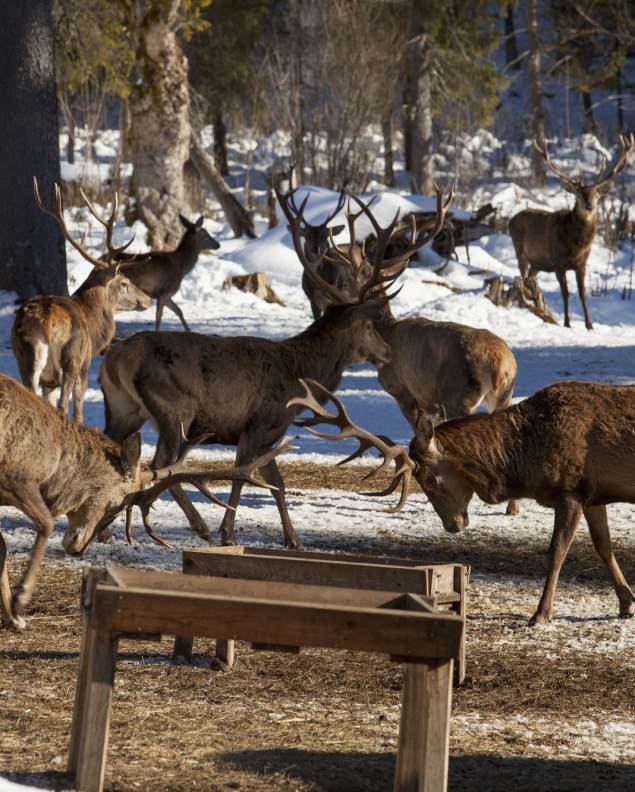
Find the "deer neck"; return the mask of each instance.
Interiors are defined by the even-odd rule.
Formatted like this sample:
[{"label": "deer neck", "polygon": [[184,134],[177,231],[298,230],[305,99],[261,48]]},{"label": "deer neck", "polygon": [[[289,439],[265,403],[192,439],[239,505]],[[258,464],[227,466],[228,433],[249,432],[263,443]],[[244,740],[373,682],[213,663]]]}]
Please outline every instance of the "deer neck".
[{"label": "deer neck", "polygon": [[92,346],[93,355],[101,353],[114,337],[115,329],[114,310],[107,296],[106,290],[102,287],[92,287],[76,292],[73,297],[86,315],[86,322]]},{"label": "deer neck", "polygon": [[184,274],[188,274],[194,267],[200,253],[200,250],[197,244],[195,236],[193,234],[186,232],[181,239],[180,243],[171,255],[173,261],[181,270]]},{"label": "deer neck", "polygon": [[351,363],[350,348],[346,332],[326,322],[322,318],[311,325],[304,331],[298,335],[283,342],[288,352],[289,369],[294,370],[296,380],[300,378],[317,380],[329,390],[335,390],[339,385],[344,371]]},{"label": "deer neck", "polygon": [[471,487],[485,503],[500,503],[511,497],[518,497],[518,488],[522,483],[522,430],[523,418],[514,409],[488,414],[477,414],[451,420],[441,424],[436,428],[435,435],[436,446],[442,457],[447,460],[456,471],[468,481]]}]

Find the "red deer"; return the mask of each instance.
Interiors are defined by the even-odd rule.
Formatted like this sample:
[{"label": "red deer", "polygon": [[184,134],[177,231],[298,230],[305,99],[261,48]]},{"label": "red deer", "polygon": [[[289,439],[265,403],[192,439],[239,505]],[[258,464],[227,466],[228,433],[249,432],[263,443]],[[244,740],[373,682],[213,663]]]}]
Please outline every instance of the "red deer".
[{"label": "red deer", "polygon": [[[295,421],[322,437],[333,439],[356,437],[361,445],[345,462],[374,446],[385,456],[379,472],[395,460],[396,471],[389,487],[381,495],[401,489],[401,497],[394,510],[400,509],[407,500],[412,475],[429,499],[447,531],[456,533],[468,526],[468,506],[475,492],[485,503],[496,504],[510,498],[531,498],[541,505],[554,509],[554,528],[548,552],[548,573],[542,596],[529,624],[546,624],[551,618],[559,574],[579,523],[584,514],[595,549],[606,566],[619,601],[619,616],[626,619],[635,615],[635,598],[623,575],[612,549],[605,505],[616,502],[635,503],[635,386],[614,386],[588,382],[567,381],[549,385],[523,401],[491,415],[479,414],[450,420],[436,425],[422,412],[408,451],[353,424],[340,401],[316,382],[304,383],[305,397],[292,399],[291,406],[311,409],[315,416]],[[336,434],[325,434],[310,428],[320,423],[334,424],[341,430]],[[329,397],[339,412],[332,414],[320,405]]]},{"label": "red deer", "polygon": [[118,261],[122,262],[121,270],[131,282],[151,298],[157,300],[155,330],[160,330],[163,310],[166,305],[177,315],[186,331],[190,329],[179,306],[172,299],[179,289],[182,281],[194,268],[202,250],[218,250],[220,245],[203,227],[203,215],[194,224],[180,214],[179,219],[186,230],[174,251],[152,251],[140,254],[123,254],[118,256]]},{"label": "red deer", "polygon": [[[324,383],[330,390],[337,388],[345,368],[368,360],[380,368],[390,360],[390,349],[374,330],[373,321],[384,301],[369,299],[377,285],[386,281],[382,251],[357,302],[347,299],[334,285],[322,280],[313,268],[308,269],[309,276],[340,305],[333,305],[303,332],[280,342],[258,337],[212,337],[196,334],[144,332],[127,339],[105,353],[100,375],[106,410],[106,433],[118,442],[150,419],[160,432],[153,464],[162,467],[174,459],[182,426],[187,435],[209,434],[212,442],[236,446],[236,464],[245,464],[271,447],[280,438],[299,411],[286,407],[287,400],[299,393],[298,377],[312,377]],[[284,482],[274,459],[261,473],[270,483],[282,523],[285,546],[301,548],[286,507]],[[235,514],[243,484],[235,481],[220,529],[223,544],[235,544]],[[175,487],[171,492],[185,513],[193,530],[205,539],[210,537],[208,528],[183,491]],[[390,260],[391,270],[399,271],[413,251],[408,248],[400,261]],[[443,221],[442,193],[438,197],[439,223]]]},{"label": "red deer", "polygon": [[[16,507],[34,523],[36,537],[25,572],[11,594],[6,563],[6,544],[0,533],[0,615],[12,626],[21,630],[25,625],[22,616],[30,600],[55,517],[65,513],[69,522],[62,542],[65,549],[71,556],[81,556],[96,537],[123,511],[128,512],[127,534],[130,528],[129,511],[135,504],[141,507],[145,529],[156,539],[147,521],[150,504],[173,483],[191,483],[212,500],[221,503],[209,489],[210,481],[240,479],[261,487],[264,483],[254,475],[257,466],[264,465],[273,457],[289,448],[286,438],[266,456],[254,461],[251,465],[214,472],[185,469],[183,461],[193,443],[181,444],[178,461],[170,467],[159,470],[141,470],[139,461],[141,445],[139,434],[129,437],[120,445],[96,430],[75,422],[47,404],[10,377],[0,374],[0,504]],[[152,481],[158,482],[147,489],[141,488]]]},{"label": "red deer", "polygon": [[[474,413],[482,404],[490,412],[511,405],[517,370],[515,355],[505,341],[490,331],[451,322],[436,322],[422,317],[396,318],[387,300],[377,315],[375,326],[392,351],[391,361],[377,371],[378,382],[397,402],[404,416],[413,429],[419,410],[452,418]],[[386,228],[381,228],[370,209],[370,205],[351,195],[361,208],[357,213],[346,212],[352,240],[355,220],[363,213],[369,218],[378,241],[384,247],[390,244],[398,217]],[[343,266],[352,262],[354,271],[348,282],[349,293],[354,294],[359,290],[360,279],[368,265],[362,251],[359,258],[352,259],[347,249],[334,245],[328,254]],[[296,251],[306,271],[311,262],[301,244],[302,212],[306,199],[298,211],[291,211],[289,202],[282,195],[280,199],[292,232]],[[508,505],[507,514],[518,513],[518,505],[512,500]]]},{"label": "red deer", "polygon": [[510,219],[509,230],[515,250],[522,279],[535,278],[538,272],[550,272],[556,275],[563,299],[565,327],[570,327],[568,306],[569,296],[566,275],[568,270],[574,270],[587,330],[593,328],[586,301],[585,280],[587,259],[597,230],[598,218],[598,198],[609,190],[612,181],[627,165],[629,155],[635,145],[635,137],[620,135],[620,151],[613,166],[605,175],[603,167],[593,183],[584,185],[582,179],[573,180],[555,166],[547,150],[547,144],[534,141],[534,146],[552,171],[561,180],[565,190],[575,195],[574,208],[555,211],[539,209],[525,209]]},{"label": "red deer", "polygon": [[17,311],[12,330],[12,344],[22,382],[37,394],[41,389],[43,397],[53,405],[55,390],[60,386],[59,409],[68,415],[71,393],[73,402],[73,417],[80,423],[83,419],[83,400],[88,384],[88,372],[92,358],[102,352],[110,344],[115,332],[114,313],[121,311],[147,309],[151,304],[150,298],[130,282],[113,260],[124,249],[112,247],[112,231],[117,209],[117,198],[115,194],[112,212],[109,219],[100,218],[87,200],[88,207],[95,218],[105,226],[108,252],[105,260],[94,258],[72,235],[65,224],[60,188],[55,186],[55,210],[48,209],[41,200],[36,178],[34,181],[35,198],[39,207],[59,223],[67,240],[93,265],[93,271],[70,297],[49,295],[30,298]]}]

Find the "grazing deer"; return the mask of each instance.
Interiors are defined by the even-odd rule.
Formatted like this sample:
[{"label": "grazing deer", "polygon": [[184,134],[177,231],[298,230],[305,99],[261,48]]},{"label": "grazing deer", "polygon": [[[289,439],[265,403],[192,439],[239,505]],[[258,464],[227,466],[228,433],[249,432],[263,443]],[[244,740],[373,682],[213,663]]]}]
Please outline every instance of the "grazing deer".
[{"label": "grazing deer", "polygon": [[[211,442],[236,446],[236,464],[245,464],[271,447],[282,435],[299,411],[286,407],[287,401],[299,393],[298,378],[310,376],[324,383],[330,390],[337,388],[345,368],[368,360],[379,368],[390,360],[390,349],[375,331],[373,322],[384,301],[371,299],[374,290],[399,272],[419,243],[413,243],[399,261],[389,260],[391,274],[385,274],[383,252],[379,252],[375,265],[356,302],[339,292],[336,286],[321,279],[314,267],[306,272],[339,305],[331,305],[323,316],[298,335],[281,341],[255,337],[211,337],[198,334],[143,332],[120,343],[105,354],[100,375],[106,410],[106,433],[118,442],[150,419],[160,432],[153,464],[160,467],[169,463],[175,456],[181,431],[187,434],[208,434]],[[274,459],[260,471],[269,482],[281,519],[286,547],[301,548],[286,507],[284,482]],[[234,521],[243,484],[235,481],[220,529],[223,544],[235,544]],[[208,528],[183,491],[176,487],[171,490],[196,533],[208,539]],[[442,195],[439,191],[438,204],[442,223]]]},{"label": "grazing deer", "polygon": [[568,306],[569,296],[566,275],[567,270],[574,270],[587,330],[593,328],[586,301],[585,280],[587,259],[597,230],[599,197],[608,191],[612,181],[627,165],[629,155],[635,145],[634,136],[619,135],[620,151],[611,169],[605,175],[603,166],[594,183],[584,184],[582,179],[573,180],[555,166],[547,150],[547,144],[534,141],[534,147],[543,158],[551,170],[561,181],[565,190],[575,195],[574,208],[555,211],[536,209],[525,209],[510,219],[509,230],[515,250],[522,279],[535,278],[540,271],[555,273],[559,284],[564,304],[564,326],[570,327]]},{"label": "grazing deer", "polygon": [[[11,594],[6,563],[6,544],[0,533],[0,616],[12,626],[21,630],[25,625],[22,615],[30,600],[55,518],[64,513],[69,521],[62,544],[70,555],[81,556],[93,540],[123,511],[127,512],[127,535],[130,540],[130,511],[135,504],[141,507],[144,527],[152,537],[160,541],[153,533],[146,519],[150,506],[162,492],[174,483],[191,483],[211,500],[223,504],[208,488],[211,481],[240,479],[261,487],[264,483],[254,475],[257,467],[266,465],[273,457],[289,448],[286,438],[266,456],[253,461],[251,465],[214,472],[184,469],[185,456],[194,443],[182,444],[175,464],[160,470],[141,470],[139,462],[141,447],[140,435],[135,434],[119,445],[101,433],[74,421],[53,408],[10,377],[0,373],[0,504],[16,507],[34,523],[36,537],[26,569],[20,581]],[[148,489],[141,489],[152,481],[158,482]]]},{"label": "grazing deer", "polygon": [[[314,416],[295,422],[328,439],[357,438],[361,445],[345,462],[376,446],[385,457],[375,474],[394,461],[397,468],[390,486],[379,495],[389,494],[401,486],[401,496],[394,512],[406,502],[413,475],[449,532],[461,532],[468,524],[468,505],[475,492],[484,503],[499,503],[509,498],[531,498],[543,506],[554,509],[554,528],[548,552],[548,573],[542,596],[529,624],[544,624],[551,619],[558,576],[581,518],[585,517],[596,552],[605,564],[619,601],[619,616],[626,619],[635,615],[635,598],[622,573],[613,553],[605,505],[616,502],[635,503],[635,386],[613,386],[595,383],[570,381],[551,384],[518,404],[490,414],[477,414],[434,425],[422,412],[408,451],[353,424],[340,401],[315,382],[304,383],[305,397],[293,399],[289,406],[312,409]],[[309,428],[320,423],[334,424],[341,430],[336,434],[325,434]],[[331,399],[338,411],[335,415],[322,408],[325,396]]]},{"label": "grazing deer", "polygon": [[203,215],[194,224],[180,214],[180,220],[185,229],[184,233],[176,249],[172,251],[153,251],[143,254],[123,254],[118,256],[122,271],[131,282],[151,298],[157,300],[155,329],[160,330],[163,309],[167,306],[177,315],[186,331],[190,329],[179,306],[174,302],[173,297],[178,291],[185,276],[189,274],[196,264],[200,253],[205,250],[217,250],[221,245],[203,227]]},{"label": "grazing deer", "polygon": [[[423,317],[395,318],[389,302],[385,301],[376,318],[375,327],[392,351],[391,361],[377,371],[378,382],[397,402],[405,418],[414,429],[419,411],[443,414],[447,419],[474,413],[482,404],[490,412],[511,405],[517,370],[515,355],[505,341],[490,331],[450,322],[434,322]],[[363,247],[357,258],[352,258],[348,248],[333,246],[328,254],[343,267],[348,266],[351,270],[348,285],[349,294],[357,293],[368,266]],[[287,217],[297,253],[307,271],[312,262],[301,243],[305,200],[299,210],[284,196],[278,198]],[[384,250],[392,240],[398,217],[387,228],[381,228],[367,203],[350,194],[362,209],[356,213],[346,211],[351,239],[355,243],[355,221],[364,213],[372,224],[378,242]],[[516,514],[519,506],[512,500],[507,507],[507,514]],[[430,241],[433,235],[428,234],[423,241]],[[451,191],[446,206],[451,202]]]},{"label": "grazing deer", "polygon": [[34,177],[34,191],[37,204],[43,211],[56,219],[66,238],[81,255],[93,265],[93,271],[71,297],[55,296],[37,296],[25,302],[17,311],[12,330],[12,345],[22,382],[37,394],[41,387],[43,397],[53,405],[55,388],[61,386],[59,405],[61,411],[68,415],[71,393],[73,402],[73,417],[80,423],[83,419],[83,400],[88,384],[88,372],[92,358],[102,352],[112,340],[115,332],[114,313],[121,311],[147,309],[151,304],[150,298],[130,282],[113,260],[126,246],[114,248],[112,244],[112,231],[117,209],[117,195],[109,219],[101,218],[95,211],[89,201],[84,197],[93,216],[105,227],[108,252],[105,260],[94,258],[72,235],[65,224],[60,187],[55,186],[55,210],[47,208],[41,200],[37,181]]}]

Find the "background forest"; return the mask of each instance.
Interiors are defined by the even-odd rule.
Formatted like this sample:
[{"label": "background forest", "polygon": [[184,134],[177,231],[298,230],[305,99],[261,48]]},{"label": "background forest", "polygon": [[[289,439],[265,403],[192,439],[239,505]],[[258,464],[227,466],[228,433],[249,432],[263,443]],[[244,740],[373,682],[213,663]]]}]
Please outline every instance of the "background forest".
[{"label": "background forest", "polygon": [[[633,0],[524,0],[517,2],[430,0],[74,0],[35,0],[7,6],[0,35],[3,55],[0,71],[1,106],[14,108],[3,118],[0,139],[0,285],[24,298],[38,292],[66,292],[67,286],[63,244],[58,230],[43,223],[32,199],[32,176],[37,174],[46,195],[60,179],[58,137],[60,126],[68,133],[65,157],[72,165],[80,131],[88,146],[86,161],[98,160],[97,131],[112,127],[120,131],[118,157],[101,182],[81,184],[92,197],[117,190],[125,198],[128,223],[140,218],[148,229],[148,243],[155,248],[171,247],[180,237],[179,213],[204,212],[206,196],[220,206],[235,235],[254,235],[253,210],[264,210],[273,171],[286,171],[294,163],[296,180],[336,189],[345,183],[355,192],[395,187],[431,195],[435,178],[457,180],[457,205],[473,209],[475,185],[495,179],[518,153],[530,151],[531,138],[573,137],[592,132],[604,146],[614,144],[618,132],[630,130],[635,113],[632,72],[635,32]],[[482,170],[477,156],[464,156],[476,129],[489,130],[497,141],[497,153]],[[227,160],[227,141],[232,135],[244,140],[244,166],[232,173]],[[537,154],[523,178],[526,186],[546,183],[545,163]],[[254,152],[265,147],[262,167],[251,167]],[[438,172],[449,161],[452,172]]]}]

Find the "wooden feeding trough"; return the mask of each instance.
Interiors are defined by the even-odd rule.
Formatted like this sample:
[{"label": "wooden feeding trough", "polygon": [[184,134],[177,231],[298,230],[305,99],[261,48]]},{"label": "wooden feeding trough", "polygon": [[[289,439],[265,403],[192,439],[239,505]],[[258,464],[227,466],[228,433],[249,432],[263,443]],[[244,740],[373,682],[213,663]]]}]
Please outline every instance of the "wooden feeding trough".
[{"label": "wooden feeding trough", "polygon": [[110,715],[119,639],[145,640],[165,634],[223,638],[289,647],[322,647],[387,654],[405,666],[394,790],[405,792],[446,790],[453,663],[460,655],[464,630],[464,617],[435,609],[434,599],[420,594],[266,581],[107,568],[85,569],[82,589],[83,631],[69,752],[69,773],[75,774],[77,790],[101,792],[104,780]]},{"label": "wooden feeding trough", "polygon": [[[462,564],[440,563],[426,564],[416,561],[386,557],[267,549],[238,546],[189,550],[183,551],[183,573],[228,578],[251,579],[334,587],[415,593],[434,598],[437,608],[465,617],[467,605],[467,589],[470,567]],[[234,641],[216,640],[216,656],[231,666],[234,660]],[[189,658],[192,652],[192,637],[180,636],[175,639],[174,655]],[[465,641],[463,640],[454,671],[456,684],[460,684],[465,679]]]}]

